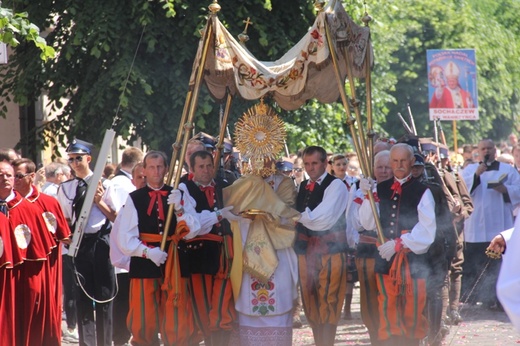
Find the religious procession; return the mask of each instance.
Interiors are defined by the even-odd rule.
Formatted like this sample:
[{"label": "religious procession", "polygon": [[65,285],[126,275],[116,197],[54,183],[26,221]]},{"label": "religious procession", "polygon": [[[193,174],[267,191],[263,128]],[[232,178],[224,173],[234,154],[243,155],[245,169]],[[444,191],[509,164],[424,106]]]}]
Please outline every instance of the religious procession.
[{"label": "religious procession", "polygon": [[[192,67],[184,106],[170,152],[149,145],[115,145],[117,115],[101,141],[79,136],[68,138],[60,156],[43,166],[14,148],[0,149],[0,329],[2,345],[29,346],[65,345],[272,346],[345,344],[337,328],[354,322],[354,299],[366,337],[349,344],[392,346],[437,346],[453,344],[458,327],[471,319],[469,311],[484,311],[491,315],[505,312],[515,328],[520,330],[519,271],[519,236],[514,222],[520,208],[520,145],[515,134],[499,142],[486,137],[458,148],[455,121],[478,119],[474,50],[428,50],[428,102],[431,125],[427,130],[417,129],[410,105],[407,118],[398,113],[399,130],[390,135],[375,131],[372,111],[372,73],[375,58],[371,38],[371,17],[366,11],[359,26],[347,13],[342,1],[315,2],[316,18],[306,34],[277,61],[259,61],[246,46],[251,19],[244,20],[245,29],[236,40],[218,16],[222,6],[216,1],[211,2]],[[311,99],[324,104],[339,104],[352,150],[329,150],[319,141],[289,151],[287,125],[278,112],[298,110]],[[203,89],[221,103],[216,133],[197,132],[197,109]],[[252,103],[233,124],[230,114],[240,99]],[[454,143],[451,151],[441,121],[453,121]],[[304,344],[296,338],[297,330],[309,328],[312,339]],[[503,340],[486,338],[482,345],[507,345]],[[108,163],[115,146],[120,148],[120,159]]]}]

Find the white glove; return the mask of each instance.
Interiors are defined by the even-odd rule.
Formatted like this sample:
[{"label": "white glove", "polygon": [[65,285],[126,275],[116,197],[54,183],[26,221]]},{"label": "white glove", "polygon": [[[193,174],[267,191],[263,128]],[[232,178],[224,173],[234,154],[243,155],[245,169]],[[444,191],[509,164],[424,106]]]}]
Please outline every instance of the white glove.
[{"label": "white glove", "polygon": [[380,256],[388,261],[390,261],[393,255],[396,253],[395,248],[395,240],[390,240],[383,244],[378,247],[378,249]]},{"label": "white glove", "polygon": [[182,199],[182,195],[181,191],[177,189],[173,189],[168,197],[167,203],[169,204],[173,204],[176,211],[182,209],[181,201]]},{"label": "white glove", "polygon": [[359,187],[363,193],[363,194],[367,194],[372,192],[374,186],[374,182],[372,178],[361,178],[359,183]]},{"label": "white glove", "polygon": [[168,254],[160,249],[159,247],[154,247],[156,248],[151,248],[147,250],[146,257],[147,258],[154,262],[158,267],[165,262],[168,256]]},{"label": "white glove", "polygon": [[233,206],[229,206],[221,209],[219,212],[222,217],[230,221],[236,221],[240,220],[240,216],[233,214],[231,211],[231,209],[235,208]]}]

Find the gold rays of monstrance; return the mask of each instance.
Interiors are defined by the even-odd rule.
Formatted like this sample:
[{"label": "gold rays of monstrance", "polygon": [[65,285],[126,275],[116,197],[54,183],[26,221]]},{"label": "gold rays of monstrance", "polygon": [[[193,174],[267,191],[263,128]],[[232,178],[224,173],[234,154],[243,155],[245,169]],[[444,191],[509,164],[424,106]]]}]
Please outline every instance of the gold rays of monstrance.
[{"label": "gold rays of monstrance", "polygon": [[273,173],[275,167],[265,167],[264,162],[274,161],[277,155],[283,150],[286,136],[286,132],[284,123],[270,106],[265,105],[262,98],[259,104],[255,105],[247,110],[239,120],[235,127],[235,144],[244,157],[248,158],[250,161],[249,173],[257,175],[265,176]]}]

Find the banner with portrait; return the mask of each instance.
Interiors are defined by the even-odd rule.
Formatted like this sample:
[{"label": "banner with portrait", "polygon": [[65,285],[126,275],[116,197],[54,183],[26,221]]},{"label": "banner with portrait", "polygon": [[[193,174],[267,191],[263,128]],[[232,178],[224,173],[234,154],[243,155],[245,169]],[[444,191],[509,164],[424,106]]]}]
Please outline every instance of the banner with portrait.
[{"label": "banner with portrait", "polygon": [[430,120],[475,120],[479,119],[478,106],[477,77],[475,49],[449,49],[447,50],[427,50],[429,105]]}]

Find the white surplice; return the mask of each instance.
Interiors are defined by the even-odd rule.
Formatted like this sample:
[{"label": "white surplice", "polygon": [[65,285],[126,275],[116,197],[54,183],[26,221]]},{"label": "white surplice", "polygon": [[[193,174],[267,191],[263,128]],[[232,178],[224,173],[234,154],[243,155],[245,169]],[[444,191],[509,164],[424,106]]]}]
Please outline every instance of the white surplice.
[{"label": "white surplice", "polygon": [[[465,241],[470,243],[489,242],[500,232],[506,229],[513,227],[513,212],[514,206],[520,203],[520,175],[516,169],[510,165],[499,162],[499,169],[495,170],[487,171],[480,175],[480,184],[472,190],[475,179],[475,172],[480,163],[475,163],[467,166],[462,172],[462,176],[470,192],[474,208],[472,215],[465,222],[464,233]],[[507,190],[511,202],[505,202],[503,194],[492,188],[487,188],[488,182],[499,178],[503,173],[507,174],[507,180],[503,183]]]}]

